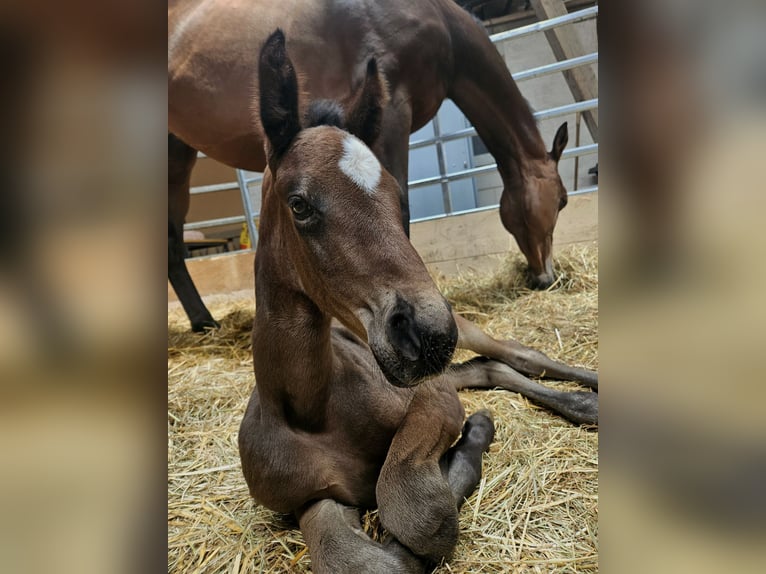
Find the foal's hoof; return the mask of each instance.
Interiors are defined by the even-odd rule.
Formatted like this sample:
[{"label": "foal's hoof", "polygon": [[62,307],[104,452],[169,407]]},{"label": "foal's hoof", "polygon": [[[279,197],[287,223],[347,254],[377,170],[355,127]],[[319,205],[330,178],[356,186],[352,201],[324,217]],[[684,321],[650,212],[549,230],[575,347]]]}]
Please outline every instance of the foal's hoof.
[{"label": "foal's hoof", "polygon": [[464,425],[462,432],[462,437],[480,446],[483,453],[487,451],[494,438],[495,428],[492,415],[490,411],[486,409],[482,409],[469,416]]},{"label": "foal's hoof", "polygon": [[561,408],[560,413],[569,420],[577,424],[598,425],[598,393],[581,391],[567,393],[567,403]]}]

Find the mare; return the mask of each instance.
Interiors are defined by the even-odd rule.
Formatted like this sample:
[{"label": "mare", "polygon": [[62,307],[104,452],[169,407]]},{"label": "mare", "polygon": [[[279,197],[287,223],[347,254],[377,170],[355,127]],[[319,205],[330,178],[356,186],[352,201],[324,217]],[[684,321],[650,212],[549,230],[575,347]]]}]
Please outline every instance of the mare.
[{"label": "mare", "polygon": [[[259,120],[267,137],[267,168],[263,185],[260,240],[255,262],[257,307],[253,335],[254,368],[257,382],[240,427],[239,446],[243,472],[253,499],[271,509],[296,516],[310,552],[314,573],[424,572],[428,565],[451,553],[458,537],[458,509],[480,480],[482,456],[495,436],[490,412],[480,411],[466,419],[456,390],[468,387],[526,390],[540,388],[503,362],[485,357],[447,369],[459,339],[473,336],[454,316],[401,226],[400,185],[368,148],[380,138],[388,91],[374,59],[367,61],[365,78],[348,109],[327,100],[312,103],[304,114],[300,113],[298,81],[280,29],[269,37],[260,52]],[[547,405],[575,422],[594,423],[597,417],[597,393],[577,391],[546,394]],[[389,537],[384,544],[373,540],[361,529],[359,509],[376,507]]]},{"label": "mare", "polygon": [[408,235],[409,217],[407,187],[409,134],[426,124],[436,113],[445,98],[451,98],[465,114],[496,161],[504,186],[500,202],[500,218],[528,260],[531,286],[546,289],[555,279],[552,262],[552,237],[559,211],[567,204],[567,195],[556,168],[568,138],[566,124],[560,127],[548,152],[533,116],[504,63],[482,26],[452,0],[387,0],[284,0],[276,2],[261,0],[169,0],[168,21],[169,215],[168,246],[169,278],[188,315],[194,331],[218,326],[195,290],[184,263],[182,228],[188,206],[189,178],[198,150],[228,166],[262,172],[266,165],[262,134],[252,126],[250,105],[257,86],[257,57],[251,46],[260,45],[277,26],[285,30],[302,89],[313,98],[338,100],[350,105],[349,96],[363,81],[368,60],[374,57],[387,82],[390,94],[381,118],[381,134],[371,148],[384,167],[399,182],[402,222]]}]

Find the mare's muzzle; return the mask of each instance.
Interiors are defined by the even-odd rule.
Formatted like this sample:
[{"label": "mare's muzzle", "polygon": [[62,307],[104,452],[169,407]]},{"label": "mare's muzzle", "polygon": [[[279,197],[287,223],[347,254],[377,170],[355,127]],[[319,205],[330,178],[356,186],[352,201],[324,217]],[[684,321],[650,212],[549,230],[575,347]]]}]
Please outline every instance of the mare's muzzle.
[{"label": "mare's muzzle", "polygon": [[544,290],[550,287],[557,278],[553,269],[552,259],[550,256],[545,263],[545,270],[540,273],[535,273],[531,268],[529,269],[528,284],[531,289],[540,290]]}]

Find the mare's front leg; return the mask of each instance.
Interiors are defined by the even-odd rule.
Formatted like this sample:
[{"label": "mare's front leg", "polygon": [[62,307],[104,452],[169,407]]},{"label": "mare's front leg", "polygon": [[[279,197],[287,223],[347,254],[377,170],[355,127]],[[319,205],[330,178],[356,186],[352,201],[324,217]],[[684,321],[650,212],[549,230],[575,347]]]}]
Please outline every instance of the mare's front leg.
[{"label": "mare's front leg", "polygon": [[453,387],[440,378],[422,384],[416,391],[406,414],[394,437],[377,483],[376,492],[381,524],[404,545],[418,555],[436,562],[451,553],[457,541],[458,533],[458,509],[464,499],[475,487],[480,477],[481,467],[481,455],[492,439],[494,428],[490,419],[482,413],[474,426],[482,432],[465,436],[450,454],[444,455],[460,433],[464,412]]},{"label": "mare's front leg", "polygon": [[382,544],[372,540],[364,531],[361,524],[359,511],[329,499],[324,499],[308,505],[298,513],[299,525],[310,552],[312,571],[316,574],[420,574],[425,572],[425,563],[393,538]]},{"label": "mare's front leg", "polygon": [[409,238],[409,224],[410,218],[408,194],[408,178],[409,139],[412,115],[410,100],[404,89],[400,87],[393,91],[389,102],[383,112],[381,123],[380,137],[374,146],[374,151],[387,171],[395,177],[400,186],[400,203],[402,222],[406,234]]},{"label": "mare's front leg", "polygon": [[505,363],[521,373],[531,376],[552,378],[562,380],[576,381],[595,390],[598,388],[598,377],[597,372],[586,369],[570,366],[551,359],[541,352],[527,347],[516,341],[511,340],[499,341],[484,333],[478,326],[457,314],[453,312],[453,316],[458,327],[459,334],[457,346]]}]

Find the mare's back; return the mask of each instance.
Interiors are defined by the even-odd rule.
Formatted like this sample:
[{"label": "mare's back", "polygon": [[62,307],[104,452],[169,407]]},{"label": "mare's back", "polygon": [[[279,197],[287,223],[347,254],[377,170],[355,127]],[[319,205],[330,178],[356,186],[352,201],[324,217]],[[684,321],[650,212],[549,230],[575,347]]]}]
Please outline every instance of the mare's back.
[{"label": "mare's back", "polygon": [[253,141],[250,118],[253,95],[257,89],[256,73],[259,48],[269,34],[278,27],[285,31],[292,60],[301,77],[302,87],[314,98],[345,99],[362,76],[369,57],[375,55],[392,88],[401,85],[407,86],[413,107],[413,128],[430,119],[447,92],[443,84],[451,57],[447,51],[450,45],[448,33],[440,9],[430,2],[410,2],[406,0],[349,2],[334,0],[283,0],[279,2],[238,0],[228,3],[217,0],[179,0],[169,5],[168,86],[170,130],[190,145],[213,156],[236,156],[235,145],[253,148],[253,153],[260,156]]}]

